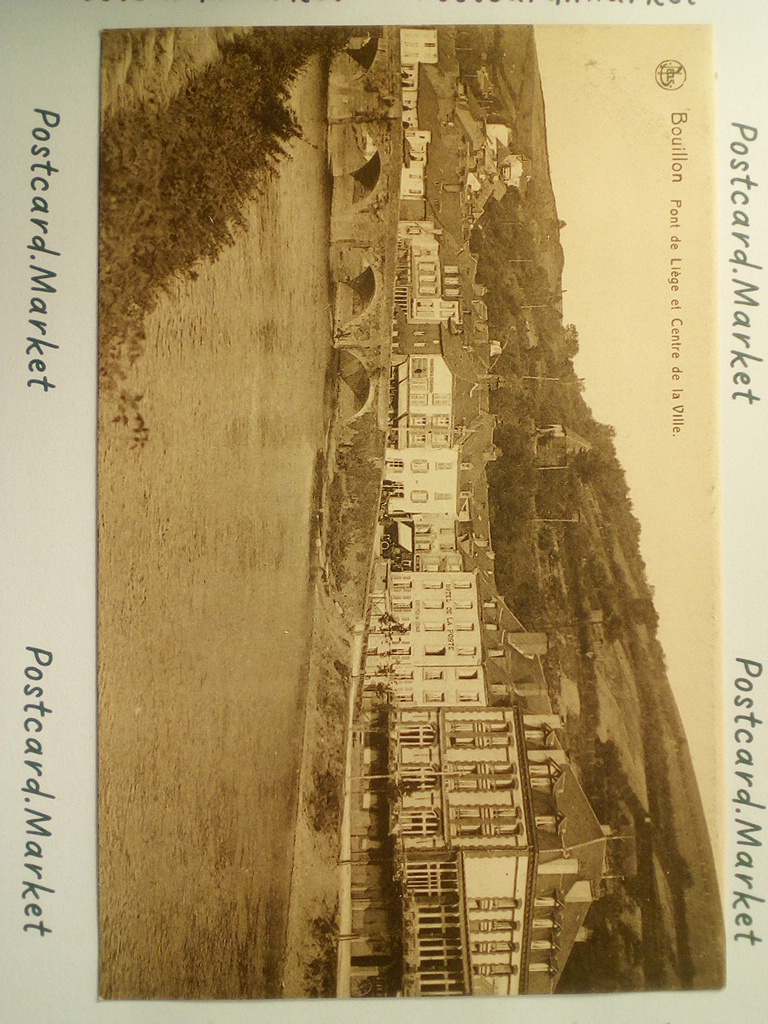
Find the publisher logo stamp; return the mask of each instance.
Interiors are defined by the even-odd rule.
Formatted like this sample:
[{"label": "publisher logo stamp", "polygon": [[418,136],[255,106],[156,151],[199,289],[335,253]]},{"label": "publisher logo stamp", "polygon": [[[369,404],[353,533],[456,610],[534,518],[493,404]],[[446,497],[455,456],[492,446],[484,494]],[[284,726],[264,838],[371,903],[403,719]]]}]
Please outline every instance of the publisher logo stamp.
[{"label": "publisher logo stamp", "polygon": [[658,85],[662,88],[669,91],[677,90],[682,87],[686,79],[686,72],[684,67],[679,61],[673,60],[665,60],[658,65],[655,72],[655,77]]}]

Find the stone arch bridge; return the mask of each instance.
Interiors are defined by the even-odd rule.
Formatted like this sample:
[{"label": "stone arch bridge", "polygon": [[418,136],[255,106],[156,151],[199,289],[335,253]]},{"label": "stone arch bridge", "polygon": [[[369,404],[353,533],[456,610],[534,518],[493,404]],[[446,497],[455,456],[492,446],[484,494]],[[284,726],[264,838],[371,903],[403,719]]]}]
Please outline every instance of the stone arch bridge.
[{"label": "stone arch bridge", "polygon": [[[353,384],[358,402],[363,392],[361,373],[366,373],[374,390],[386,397],[388,388],[377,386],[388,379],[394,295],[394,285],[403,137],[400,91],[400,54],[398,29],[389,27],[373,30],[369,36],[351,40],[347,50],[336,57],[330,69],[328,104],[328,144],[332,186],[330,240],[330,271],[333,283],[333,344],[347,354],[340,365],[343,381],[345,371]],[[361,408],[369,408],[374,398],[369,393]]]}]

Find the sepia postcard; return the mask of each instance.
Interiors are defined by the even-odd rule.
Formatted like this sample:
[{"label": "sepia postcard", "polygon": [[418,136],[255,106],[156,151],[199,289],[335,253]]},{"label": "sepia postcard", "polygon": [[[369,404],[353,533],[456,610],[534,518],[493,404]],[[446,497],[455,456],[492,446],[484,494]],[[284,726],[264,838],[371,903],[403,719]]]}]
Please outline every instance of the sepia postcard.
[{"label": "sepia postcard", "polygon": [[4,865],[0,1018],[49,1024],[348,1020],[515,1020],[523,1024],[759,1023],[767,994],[765,605],[766,422],[763,281],[768,223],[762,53],[768,18],[755,0],[737,14],[721,0],[492,3],[297,3],[76,0],[25,7],[13,0],[2,12],[4,148],[3,455],[4,762],[0,839]]},{"label": "sepia postcard", "polygon": [[724,980],[724,931],[717,869],[722,857],[723,770],[719,761],[720,626],[712,32],[709,28],[467,26],[108,31],[102,37],[99,312],[99,865],[101,996],[120,999],[493,995],[720,987]]}]

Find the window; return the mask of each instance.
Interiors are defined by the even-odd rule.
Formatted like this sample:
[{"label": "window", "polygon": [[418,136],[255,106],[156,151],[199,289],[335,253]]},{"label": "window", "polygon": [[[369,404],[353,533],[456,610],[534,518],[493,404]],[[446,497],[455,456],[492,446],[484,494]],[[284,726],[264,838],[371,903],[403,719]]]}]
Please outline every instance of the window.
[{"label": "window", "polygon": [[402,813],[401,822],[402,834],[408,836],[424,836],[437,834],[439,827],[439,817],[435,809],[410,809]]},{"label": "window", "polygon": [[444,692],[440,692],[424,691],[424,703],[443,703],[445,699],[445,695]]},{"label": "window", "polygon": [[478,838],[482,836],[482,828],[479,821],[464,821],[459,823],[452,828],[453,835],[462,838]]},{"label": "window", "polygon": [[537,828],[552,832],[557,832],[557,818],[555,815],[545,814],[537,814],[535,820]]},{"label": "window", "polygon": [[506,920],[502,919],[492,919],[490,920],[483,920],[478,922],[478,930],[484,932],[506,932],[518,930],[520,925],[519,921]]},{"label": "window", "polygon": [[445,646],[431,645],[427,645],[425,648],[425,656],[443,656],[446,654],[446,650]]},{"label": "window", "polygon": [[407,598],[397,598],[397,597],[393,599],[392,606],[394,610],[410,610],[412,607],[412,601]]},{"label": "window", "polygon": [[457,695],[459,703],[476,703],[479,699],[478,691],[458,691]]},{"label": "window", "polygon": [[388,460],[387,463],[388,469],[395,471],[402,471],[404,468],[404,464],[403,460],[392,459],[394,460]]},{"label": "window", "polygon": [[449,492],[435,492],[435,500],[442,502],[449,502],[452,498],[452,494]]},{"label": "window", "polygon": [[411,490],[410,495],[410,500],[414,503],[424,503],[428,502],[429,494],[427,490]]},{"label": "window", "polygon": [[[433,405],[441,406],[450,405],[451,401],[451,394],[433,394],[432,399]],[[435,421],[439,418],[444,419],[449,422],[449,417],[435,417]],[[447,421],[445,425],[448,425]]]},{"label": "window", "polygon": [[[418,393],[412,388],[410,396],[410,406],[426,406],[428,403],[428,396],[425,394]],[[411,416],[411,425],[415,425],[426,426],[426,416]],[[417,424],[413,422],[416,419],[423,421]]]},{"label": "window", "polygon": [[460,806],[451,808],[451,829],[454,835],[468,838],[514,836],[523,831],[515,809],[498,805],[477,807],[469,806]]},{"label": "window", "polygon": [[443,414],[437,414],[432,416],[432,425],[438,427],[448,427],[450,424],[450,416]]},{"label": "window", "polygon": [[471,610],[474,606],[474,602],[470,599],[465,599],[456,599],[454,602],[454,608],[464,610]]},{"label": "window", "polygon": [[450,439],[449,435],[445,433],[435,432],[432,436],[432,440],[435,447],[450,447]]},{"label": "window", "polygon": [[482,964],[473,966],[473,973],[482,976],[509,976],[517,974],[519,968],[515,965],[505,964]]},{"label": "window", "polygon": [[424,459],[413,459],[410,464],[411,473],[427,473],[429,470],[429,462]]},{"label": "window", "polygon": [[471,589],[473,585],[473,581],[469,579],[460,579],[455,582],[453,586],[457,589]]},{"label": "window", "polygon": [[455,624],[455,629],[462,632],[473,631],[475,627],[473,622],[459,622]]},{"label": "window", "polygon": [[478,669],[464,670],[459,669],[458,674],[458,680],[471,680],[478,679]]},{"label": "window", "polygon": [[515,952],[519,950],[519,944],[504,940],[496,940],[494,941],[477,941],[472,943],[472,951],[475,953],[483,953],[487,954],[501,952]]},{"label": "window", "polygon": [[453,467],[453,463],[449,462],[439,461],[435,463],[435,469],[441,471],[450,471]]},{"label": "window", "polygon": [[435,742],[436,736],[434,724],[420,724],[418,725],[400,726],[398,733],[398,737],[400,745],[406,747],[419,747],[430,746]]},{"label": "window", "polygon": [[[454,773],[448,780],[449,789],[465,792],[510,792],[517,789],[519,785],[514,766],[501,761],[495,762],[484,762],[470,761],[461,763],[460,774]],[[480,700],[480,693],[475,696]]]},{"label": "window", "polygon": [[436,590],[443,590],[443,581],[429,581],[423,583],[423,589]]},{"label": "window", "polygon": [[507,729],[506,723],[501,723],[497,729],[491,723],[483,722],[462,722],[452,724],[448,738],[449,746],[459,748],[473,748],[502,747],[509,748],[513,746],[513,736]]},{"label": "window", "polygon": [[431,765],[404,764],[400,766],[399,775],[401,780],[416,784],[416,788],[422,791],[435,788],[438,783],[438,777],[435,768]]},{"label": "window", "polygon": [[431,862],[429,863],[410,863],[406,865],[406,884],[409,890],[417,890],[424,894],[438,896],[443,893],[450,892],[459,892],[457,866],[450,862]]},{"label": "window", "polygon": [[490,910],[509,909],[516,909],[521,906],[521,902],[518,898],[512,897],[472,897],[468,898],[468,909]]},{"label": "window", "polygon": [[443,669],[428,668],[424,668],[423,678],[426,680],[443,680]]},{"label": "window", "polygon": [[464,657],[472,657],[476,656],[477,652],[476,646],[461,646],[457,648],[457,655]]},{"label": "window", "polygon": [[441,632],[445,630],[445,623],[441,621],[426,621],[422,624],[425,631],[434,632]]},{"label": "window", "polygon": [[425,598],[422,603],[424,609],[437,610],[444,608],[444,603],[442,600],[433,598]]}]

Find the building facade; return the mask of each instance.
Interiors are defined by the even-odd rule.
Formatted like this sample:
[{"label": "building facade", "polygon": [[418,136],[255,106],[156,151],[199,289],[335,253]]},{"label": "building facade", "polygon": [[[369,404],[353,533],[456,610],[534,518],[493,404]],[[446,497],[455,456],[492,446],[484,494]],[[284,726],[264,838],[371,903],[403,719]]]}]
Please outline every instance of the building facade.
[{"label": "building facade", "polygon": [[392,448],[450,448],[453,442],[452,403],[453,377],[449,367],[441,354],[410,355],[392,366],[391,370],[390,391],[389,441]]},{"label": "building facade", "polygon": [[605,857],[605,837],[554,737],[562,720],[552,715],[525,715],[517,708],[398,709],[390,717],[389,771],[397,794],[390,805],[390,829],[395,839],[396,872],[403,886],[404,995],[498,994],[551,991],[572,947],[582,934],[585,912],[596,897]]},{"label": "building facade", "polygon": [[473,572],[400,572],[389,574],[378,599],[373,604],[369,625],[365,669],[365,683],[369,688],[378,689],[396,706],[449,706],[480,705],[486,702],[477,586]]},{"label": "building facade", "polygon": [[435,64],[438,60],[438,53],[437,30],[433,28],[400,28],[401,64],[405,66],[426,63]]},{"label": "building facade", "polygon": [[397,517],[425,514],[438,515],[451,520],[455,519],[457,506],[458,450],[445,447],[428,447],[414,447],[387,449],[385,453],[385,481],[384,488],[389,515]]}]

